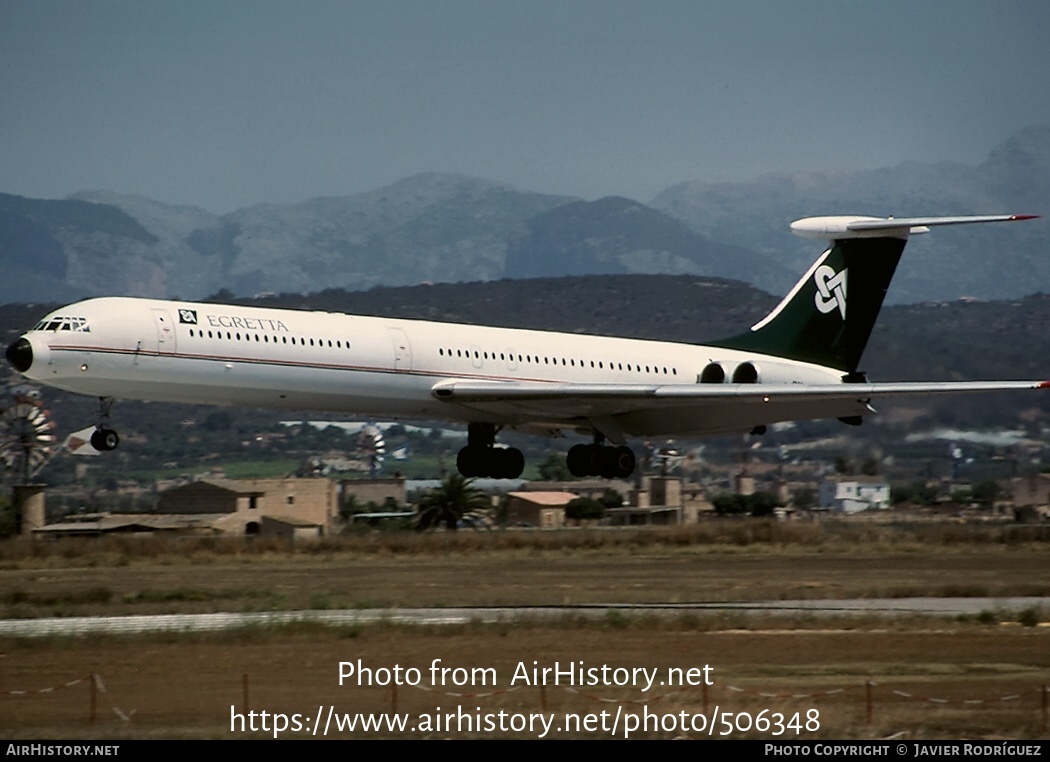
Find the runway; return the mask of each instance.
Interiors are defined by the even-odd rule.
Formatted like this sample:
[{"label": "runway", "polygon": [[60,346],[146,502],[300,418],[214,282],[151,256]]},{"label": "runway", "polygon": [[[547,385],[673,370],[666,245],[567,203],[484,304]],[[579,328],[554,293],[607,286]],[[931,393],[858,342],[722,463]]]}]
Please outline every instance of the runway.
[{"label": "runway", "polygon": [[0,620],[0,637],[29,637],[166,632],[202,632],[306,622],[345,627],[380,623],[431,626],[477,623],[494,624],[522,621],[538,622],[585,618],[598,620],[612,616],[680,617],[687,614],[741,613],[745,614],[826,616],[830,617],[907,615],[941,617],[974,616],[984,612],[992,612],[1002,619],[1015,620],[1019,612],[1034,608],[1050,613],[1050,597],[964,598],[913,598],[787,600],[758,602],[704,602],[673,604],[598,604],[586,606],[547,607],[504,607],[313,610],[238,613],[182,614],[102,617],[76,617]]}]

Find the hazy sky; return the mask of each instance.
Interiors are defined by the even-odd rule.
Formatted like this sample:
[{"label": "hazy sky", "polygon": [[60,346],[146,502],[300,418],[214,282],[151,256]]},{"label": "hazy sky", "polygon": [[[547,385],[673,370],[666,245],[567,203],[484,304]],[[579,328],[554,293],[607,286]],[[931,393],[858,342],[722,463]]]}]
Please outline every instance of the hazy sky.
[{"label": "hazy sky", "polygon": [[595,198],[613,193],[645,201],[674,182],[735,180],[778,171],[889,166],[910,159],[979,163],[993,146],[1024,126],[1050,123],[1050,2],[1022,1],[865,2],[792,0],[723,2],[532,0],[362,2],[198,0],[0,0],[0,191],[50,199],[100,187],[223,212],[258,202],[287,202],[369,190],[421,171],[455,172],[507,182],[523,189]]}]

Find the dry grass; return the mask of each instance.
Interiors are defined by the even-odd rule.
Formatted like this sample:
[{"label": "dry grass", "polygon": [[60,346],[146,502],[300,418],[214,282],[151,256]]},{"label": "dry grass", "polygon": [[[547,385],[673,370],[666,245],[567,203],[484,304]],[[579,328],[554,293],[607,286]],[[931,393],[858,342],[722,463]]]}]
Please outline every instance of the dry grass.
[{"label": "dry grass", "polygon": [[[877,738],[900,733],[903,738],[1041,738],[1040,689],[1050,668],[1050,633],[1045,629],[960,625],[924,627],[904,622],[899,633],[875,626],[810,629],[791,622],[761,620],[745,631],[712,621],[689,623],[624,622],[535,626],[465,626],[434,630],[383,626],[338,630],[301,628],[208,635],[11,642],[4,644],[3,688],[45,688],[91,672],[100,673],[108,692],[100,697],[97,720],[89,723],[89,687],[84,683],[54,693],[2,698],[4,735],[26,738],[228,738],[231,707],[243,711],[243,675],[248,676],[250,710],[315,715],[320,704],[340,712],[384,712],[395,704],[398,712],[496,711],[578,713],[624,710],[690,714],[705,711],[703,689],[593,687],[578,691],[527,686],[509,690],[518,661],[545,666],[583,660],[586,664],[667,669],[711,666],[714,684],[707,692],[707,708],[735,712],[819,712],[820,729],[801,738]],[[338,686],[339,661],[358,661],[372,668],[400,666],[420,668],[430,688],[429,665],[437,657],[448,667],[491,667],[497,674],[497,685],[429,690],[402,686],[395,695],[389,687]],[[873,681],[873,724],[866,723],[865,682]],[[700,732],[656,731],[638,737],[699,737]],[[410,737],[459,737],[455,732],[415,732]],[[600,731],[556,734],[573,737],[604,737]],[[733,737],[772,737],[753,732],[733,732]],[[125,722],[110,709],[112,704],[132,717]],[[486,696],[456,696],[465,690]],[[514,734],[463,734],[489,737]]]},{"label": "dry grass", "polygon": [[713,518],[695,525],[676,527],[573,529],[558,531],[515,530],[440,532],[371,531],[355,532],[294,545],[277,538],[202,537],[128,536],[115,535],[90,539],[67,539],[51,542],[29,542],[16,538],[0,542],[0,569],[71,565],[121,566],[145,559],[174,564],[216,557],[254,558],[288,554],[322,556],[344,553],[373,556],[433,555],[501,551],[566,551],[597,550],[615,552],[686,548],[722,553],[792,550],[818,552],[853,550],[932,552],[947,548],[991,546],[1004,547],[1046,546],[1050,541],[1050,525],[1021,525],[1001,523],[881,522],[830,519],[788,522],[742,518]]},{"label": "dry grass", "polygon": [[142,561],[128,567],[80,567],[0,571],[0,613],[4,618],[264,610],[447,606],[551,606],[621,603],[674,603],[865,597],[970,596],[1050,595],[1050,574],[1043,553],[985,549],[979,552],[942,553],[934,556],[851,553],[728,555],[677,553],[600,554],[499,553],[428,556],[355,558],[347,554],[317,558],[292,556],[244,561],[224,558],[193,564],[167,565]]},{"label": "dry grass", "polygon": [[[386,607],[571,605],[621,603],[674,603],[826,598],[943,596],[989,597],[1050,595],[1050,567],[1038,527],[924,527],[903,529],[866,524],[836,525],[727,521],[686,529],[542,532],[379,533],[291,546],[268,540],[123,538],[47,543],[8,541],[0,546],[0,617],[22,617]],[[914,538],[919,531],[931,535],[924,544]]]},{"label": "dry grass", "polygon": [[[630,667],[713,667],[715,684],[707,694],[707,707],[739,712],[820,710],[820,731],[799,737],[846,738],[1044,738],[1039,688],[1050,681],[1050,627],[1002,626],[991,612],[972,621],[796,618],[691,612],[668,620],[613,612],[602,620],[432,628],[383,625],[338,629],[309,625],[208,634],[0,640],[0,691],[45,689],[90,673],[100,673],[108,692],[99,697],[99,717],[89,724],[87,684],[21,697],[1,695],[0,735],[23,738],[228,738],[231,706],[242,710],[242,676],[248,674],[251,709],[315,715],[320,704],[341,712],[389,710],[393,697],[389,688],[338,687],[338,662],[361,659],[374,667],[446,665],[497,669],[500,692],[486,697],[464,697],[403,687],[395,697],[400,712],[475,711],[570,712],[641,711],[664,713],[701,712],[705,697],[699,688],[642,695],[634,688],[505,690],[517,663],[572,661]],[[427,535],[372,534],[292,547],[270,542],[120,538],[49,545],[11,542],[0,545],[0,614],[5,617],[322,608],[637,603],[898,596],[1001,596],[1050,594],[1045,528],[797,524],[727,521],[685,530],[467,533]],[[874,722],[866,724],[865,682],[874,682]],[[418,731],[414,737],[451,737],[457,733]],[[638,736],[679,737],[681,731],[658,731]],[[573,737],[603,737],[601,732],[562,733]],[[110,704],[133,716],[129,722],[119,719]],[[1047,613],[1032,612],[1031,625]]]}]

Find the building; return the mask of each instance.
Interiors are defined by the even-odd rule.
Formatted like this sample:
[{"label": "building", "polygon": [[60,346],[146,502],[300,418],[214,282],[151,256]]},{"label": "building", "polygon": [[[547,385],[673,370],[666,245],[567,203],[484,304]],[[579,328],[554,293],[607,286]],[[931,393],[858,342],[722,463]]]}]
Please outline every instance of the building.
[{"label": "building", "polygon": [[622,507],[609,509],[608,514],[612,525],[677,525],[697,523],[701,511],[711,510],[712,506],[706,501],[702,487],[697,484],[684,484],[682,478],[666,476],[644,476],[640,481],[640,486],[630,491],[628,504]]},{"label": "building", "polygon": [[218,514],[176,514],[170,515],[93,513],[68,516],[61,521],[32,529],[32,537],[39,539],[53,539],[67,537],[95,537],[105,535],[152,535],[183,536],[188,535],[211,536],[217,534],[212,522],[223,517]]},{"label": "building", "polygon": [[559,481],[533,481],[522,484],[521,491],[526,492],[568,492],[577,497],[585,497],[593,499],[601,499],[610,489],[618,493],[625,502],[634,486],[630,482],[616,479],[604,479],[590,478],[586,479]]},{"label": "building", "polygon": [[261,522],[261,535],[281,537],[288,540],[316,539],[322,536],[322,527],[308,520],[289,518],[278,518],[263,516]]},{"label": "building", "polygon": [[565,506],[578,495],[562,491],[519,491],[507,493],[506,506],[507,523],[510,527],[523,525],[542,528],[560,528],[566,526]]},{"label": "building", "polygon": [[155,511],[147,514],[121,513],[106,513],[69,517],[58,523],[38,527],[39,521],[29,526],[34,536],[52,537],[120,533],[153,533],[253,535],[279,536],[293,539],[324,536],[333,533],[339,520],[345,494],[352,495],[362,504],[371,502],[386,505],[391,501],[400,506],[406,503],[404,479],[350,480],[342,483],[323,478],[233,479],[209,478],[175,486],[160,493]]},{"label": "building", "polygon": [[340,482],[342,491],[345,499],[353,498],[360,507],[370,503],[380,506],[388,505],[392,503],[398,506],[404,506],[407,502],[406,482],[404,478],[398,477],[385,478],[349,479]]},{"label": "building", "polygon": [[[202,480],[169,490],[160,495],[157,508],[159,514],[176,515],[211,514],[210,526],[225,534],[255,535],[264,533],[263,517],[283,520],[289,526],[298,528],[292,533],[299,536],[314,530],[303,530],[304,525],[316,527],[319,535],[329,534],[339,516],[340,492],[338,483],[324,478],[287,478],[283,479],[221,480]],[[288,530],[282,530],[276,534],[286,534]]]},{"label": "building", "polygon": [[877,509],[881,510],[890,508],[890,485],[884,478],[877,476],[863,476],[842,476],[826,477],[820,482],[818,504],[820,509],[851,514],[866,510]]},{"label": "building", "polygon": [[1030,521],[1050,518],[1050,474],[1044,473],[1039,473],[1026,477],[1015,478],[1011,480],[1011,490],[1014,509],[1016,519],[1020,521]]},{"label": "building", "polygon": [[699,485],[683,485],[680,477],[646,476],[641,479],[641,486],[634,488],[624,482],[615,482],[592,480],[556,483],[561,489],[534,490],[536,486],[553,484],[548,482],[532,483],[523,491],[508,493],[507,506],[507,520],[509,525],[522,524],[546,528],[567,526],[564,510],[567,503],[578,496],[599,500],[612,488],[626,498],[624,506],[606,509],[606,519],[600,523],[617,526],[668,525],[697,523],[699,512],[712,509]]}]

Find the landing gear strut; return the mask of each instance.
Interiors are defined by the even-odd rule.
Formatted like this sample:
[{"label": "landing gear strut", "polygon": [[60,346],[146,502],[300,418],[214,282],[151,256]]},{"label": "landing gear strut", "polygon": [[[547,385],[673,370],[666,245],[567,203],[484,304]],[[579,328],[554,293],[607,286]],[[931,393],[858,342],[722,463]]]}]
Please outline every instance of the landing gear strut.
[{"label": "landing gear strut", "polygon": [[625,445],[617,446],[602,446],[603,437],[596,435],[594,444],[588,445],[579,444],[570,448],[567,457],[567,468],[576,477],[597,476],[608,479],[617,478],[628,478],[633,472],[636,465],[636,459],[632,450]]},{"label": "landing gear strut", "polygon": [[516,448],[498,448],[494,446],[497,429],[493,424],[481,423],[469,423],[468,428],[468,445],[459,451],[457,458],[457,468],[464,477],[481,477],[515,479],[523,472],[525,463],[523,454]]},{"label": "landing gear strut", "polygon": [[96,425],[96,429],[90,437],[90,443],[97,451],[111,451],[117,448],[120,440],[116,431],[107,427],[111,408],[115,400],[111,397],[99,397],[99,421]]}]

